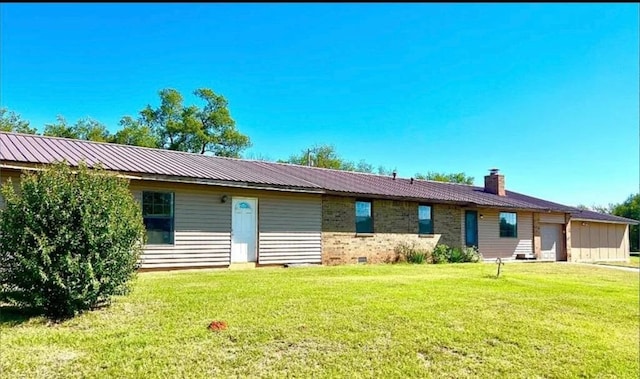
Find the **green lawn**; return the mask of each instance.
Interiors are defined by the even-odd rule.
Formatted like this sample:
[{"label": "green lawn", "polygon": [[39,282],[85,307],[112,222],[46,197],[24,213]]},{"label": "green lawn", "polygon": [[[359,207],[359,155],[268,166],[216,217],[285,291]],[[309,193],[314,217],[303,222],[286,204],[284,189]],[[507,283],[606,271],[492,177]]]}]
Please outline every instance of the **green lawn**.
[{"label": "green lawn", "polygon": [[628,262],[596,262],[597,264],[608,265],[627,267],[629,267],[640,268],[640,257],[636,256],[630,256],[630,261]]},{"label": "green lawn", "polygon": [[[520,378],[581,377],[637,378],[639,370],[639,274],[593,266],[534,263],[504,264],[502,277],[495,279],[495,264],[429,265],[372,265],[229,271],[217,270],[140,274],[131,296],[118,298],[111,307],[91,312],[61,324],[49,325],[41,318],[21,319],[3,309],[0,327],[0,375],[5,378],[29,377],[52,378],[96,377],[138,378],[285,377],[437,377],[516,377]],[[210,332],[206,326],[213,320],[225,320],[229,326],[226,331]]]}]

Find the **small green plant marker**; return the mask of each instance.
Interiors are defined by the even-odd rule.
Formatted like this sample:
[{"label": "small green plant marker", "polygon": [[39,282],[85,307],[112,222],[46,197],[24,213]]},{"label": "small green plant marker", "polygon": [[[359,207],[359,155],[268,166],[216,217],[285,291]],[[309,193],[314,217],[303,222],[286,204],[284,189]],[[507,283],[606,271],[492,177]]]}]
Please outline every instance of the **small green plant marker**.
[{"label": "small green plant marker", "polygon": [[496,263],[498,266],[496,277],[496,279],[499,278],[501,270],[501,266],[504,265],[504,264],[499,256],[497,259],[496,257]]}]

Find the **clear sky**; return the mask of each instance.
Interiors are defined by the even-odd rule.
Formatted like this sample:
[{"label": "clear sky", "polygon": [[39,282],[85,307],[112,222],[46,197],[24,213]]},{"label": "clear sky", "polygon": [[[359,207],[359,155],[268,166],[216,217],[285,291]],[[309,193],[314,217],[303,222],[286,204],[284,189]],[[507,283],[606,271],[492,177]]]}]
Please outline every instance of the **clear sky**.
[{"label": "clear sky", "polygon": [[343,158],[397,169],[401,178],[428,171],[464,172],[481,185],[488,168],[498,167],[505,176],[507,189],[570,205],[619,203],[639,190],[639,4],[135,4],[0,4],[0,104],[16,112],[40,129],[61,114],[71,122],[89,116],[116,131],[122,115],[134,116],[148,104],[156,107],[160,88],[175,88],[185,95],[186,104],[197,103],[191,94],[196,88],[207,87],[226,97],[239,130],[250,136],[253,145],[244,156],[283,159],[313,144],[332,143]]}]

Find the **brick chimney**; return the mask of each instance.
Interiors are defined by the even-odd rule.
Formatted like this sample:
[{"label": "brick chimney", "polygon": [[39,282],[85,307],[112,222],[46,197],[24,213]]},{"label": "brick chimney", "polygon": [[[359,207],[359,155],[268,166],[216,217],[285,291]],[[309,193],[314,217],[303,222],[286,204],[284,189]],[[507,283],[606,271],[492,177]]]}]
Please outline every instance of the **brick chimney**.
[{"label": "brick chimney", "polygon": [[504,175],[499,175],[499,169],[494,168],[489,170],[490,174],[484,177],[484,188],[485,192],[491,193],[500,196],[506,196],[505,189],[505,182]]}]

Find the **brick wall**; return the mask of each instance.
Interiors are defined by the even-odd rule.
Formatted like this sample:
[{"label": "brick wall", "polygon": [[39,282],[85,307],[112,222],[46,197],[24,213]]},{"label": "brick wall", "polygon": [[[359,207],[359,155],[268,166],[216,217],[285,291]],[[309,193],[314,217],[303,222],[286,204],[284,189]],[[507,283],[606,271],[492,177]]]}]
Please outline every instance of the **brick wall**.
[{"label": "brick wall", "polygon": [[322,232],[346,232],[355,233],[355,198],[332,196],[323,196],[322,205]]},{"label": "brick wall", "polygon": [[324,196],[322,214],[322,243],[323,249],[322,258],[323,264],[333,264],[356,263],[360,257],[366,257],[369,263],[387,262],[395,258],[394,247],[403,242],[411,244],[415,243],[417,247],[430,250],[438,243],[445,243],[451,246],[462,246],[462,213],[459,206],[432,204],[432,211],[434,226],[434,234],[429,236],[418,236],[418,202],[390,200],[372,200],[372,207],[374,228],[374,233],[366,235],[355,235],[355,197]]},{"label": "brick wall", "polygon": [[462,217],[463,213],[460,207],[455,205],[434,204],[432,211],[433,214],[434,232],[442,235],[440,243],[448,245],[452,247],[462,247],[463,243],[462,226],[463,219]]},{"label": "brick wall", "polygon": [[418,236],[418,234],[378,233],[364,237],[358,237],[354,233],[322,232],[322,263],[326,265],[332,265],[350,263],[358,263],[358,258],[366,257],[366,263],[375,263],[392,262],[396,256],[394,249],[397,245],[404,242],[410,245],[415,242],[417,247],[426,250],[432,250],[440,238],[440,235],[433,235],[426,237]]}]

